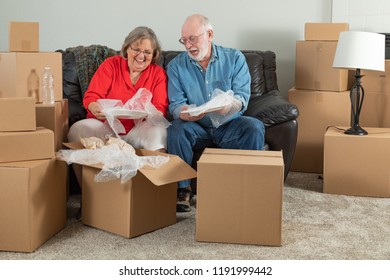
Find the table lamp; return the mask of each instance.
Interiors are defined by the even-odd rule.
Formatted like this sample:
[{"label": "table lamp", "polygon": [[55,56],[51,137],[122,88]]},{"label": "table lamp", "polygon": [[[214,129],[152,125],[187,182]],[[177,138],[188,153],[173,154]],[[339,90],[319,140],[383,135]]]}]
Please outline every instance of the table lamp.
[{"label": "table lamp", "polygon": [[350,90],[350,95],[352,115],[351,127],[345,131],[346,134],[355,135],[366,135],[367,131],[360,127],[359,122],[359,118],[364,98],[364,89],[361,83],[361,78],[363,77],[360,73],[361,69],[379,71],[384,71],[385,57],[385,35],[371,32],[351,31],[340,32],[333,65],[334,68],[356,70],[355,76],[356,82]]}]

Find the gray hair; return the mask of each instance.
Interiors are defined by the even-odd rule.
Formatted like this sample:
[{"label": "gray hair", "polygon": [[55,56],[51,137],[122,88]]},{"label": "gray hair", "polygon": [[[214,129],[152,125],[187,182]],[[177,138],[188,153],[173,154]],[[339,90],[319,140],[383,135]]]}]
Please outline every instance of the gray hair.
[{"label": "gray hair", "polygon": [[127,50],[131,44],[144,39],[148,39],[151,41],[153,49],[153,57],[151,62],[153,63],[157,63],[160,57],[161,53],[161,46],[157,37],[153,30],[151,28],[143,26],[139,26],[137,27],[131,31],[125,39],[121,49],[121,55],[125,58],[127,59]]}]

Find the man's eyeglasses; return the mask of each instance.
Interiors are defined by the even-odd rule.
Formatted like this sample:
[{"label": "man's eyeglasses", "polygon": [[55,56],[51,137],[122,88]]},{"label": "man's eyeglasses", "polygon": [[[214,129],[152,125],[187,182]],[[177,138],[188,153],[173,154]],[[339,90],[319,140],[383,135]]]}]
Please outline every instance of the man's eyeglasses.
[{"label": "man's eyeglasses", "polygon": [[135,49],[130,46],[129,47],[130,49],[135,56],[137,56],[141,53],[143,53],[145,57],[151,57],[153,54],[154,53],[148,50],[142,51],[139,49],[135,48]]},{"label": "man's eyeglasses", "polygon": [[186,45],[188,41],[191,45],[197,44],[195,43],[198,43],[199,37],[205,34],[206,33],[202,33],[202,34],[195,36],[190,36],[188,39],[183,37],[178,40],[181,44]]}]

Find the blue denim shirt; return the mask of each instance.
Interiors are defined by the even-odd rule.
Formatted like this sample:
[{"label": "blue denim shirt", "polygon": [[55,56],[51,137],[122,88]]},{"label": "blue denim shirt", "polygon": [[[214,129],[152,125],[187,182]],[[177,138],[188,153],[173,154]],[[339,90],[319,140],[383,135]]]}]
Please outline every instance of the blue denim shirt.
[{"label": "blue denim shirt", "polygon": [[[212,44],[212,53],[210,61],[206,70],[201,67],[198,62],[194,60],[185,52],[178,55],[170,62],[167,69],[168,81],[168,87],[169,109],[174,119],[178,119],[181,111],[182,106],[196,104],[194,105],[199,106],[209,101],[214,90],[217,88],[225,92],[232,89],[234,96],[241,101],[243,105],[241,111],[235,114],[232,118],[242,115],[247,108],[250,95],[250,89],[251,79],[248,66],[244,56],[238,49],[226,48]],[[212,128],[212,122],[206,113],[205,117],[198,121],[202,126]]]}]

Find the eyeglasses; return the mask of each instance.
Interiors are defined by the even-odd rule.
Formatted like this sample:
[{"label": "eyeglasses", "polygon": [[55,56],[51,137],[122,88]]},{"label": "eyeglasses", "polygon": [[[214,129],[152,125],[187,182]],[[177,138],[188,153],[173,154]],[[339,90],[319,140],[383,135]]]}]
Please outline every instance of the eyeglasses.
[{"label": "eyeglasses", "polygon": [[195,43],[198,43],[199,37],[205,34],[206,33],[202,33],[202,34],[195,36],[190,36],[188,39],[183,37],[178,40],[181,44],[186,45],[188,41],[191,45],[197,44]]},{"label": "eyeglasses", "polygon": [[142,54],[146,57],[151,57],[153,54],[154,53],[148,50],[142,51],[139,49],[133,49],[130,45],[129,47],[130,49],[135,56],[137,56],[141,53],[144,53]]}]

